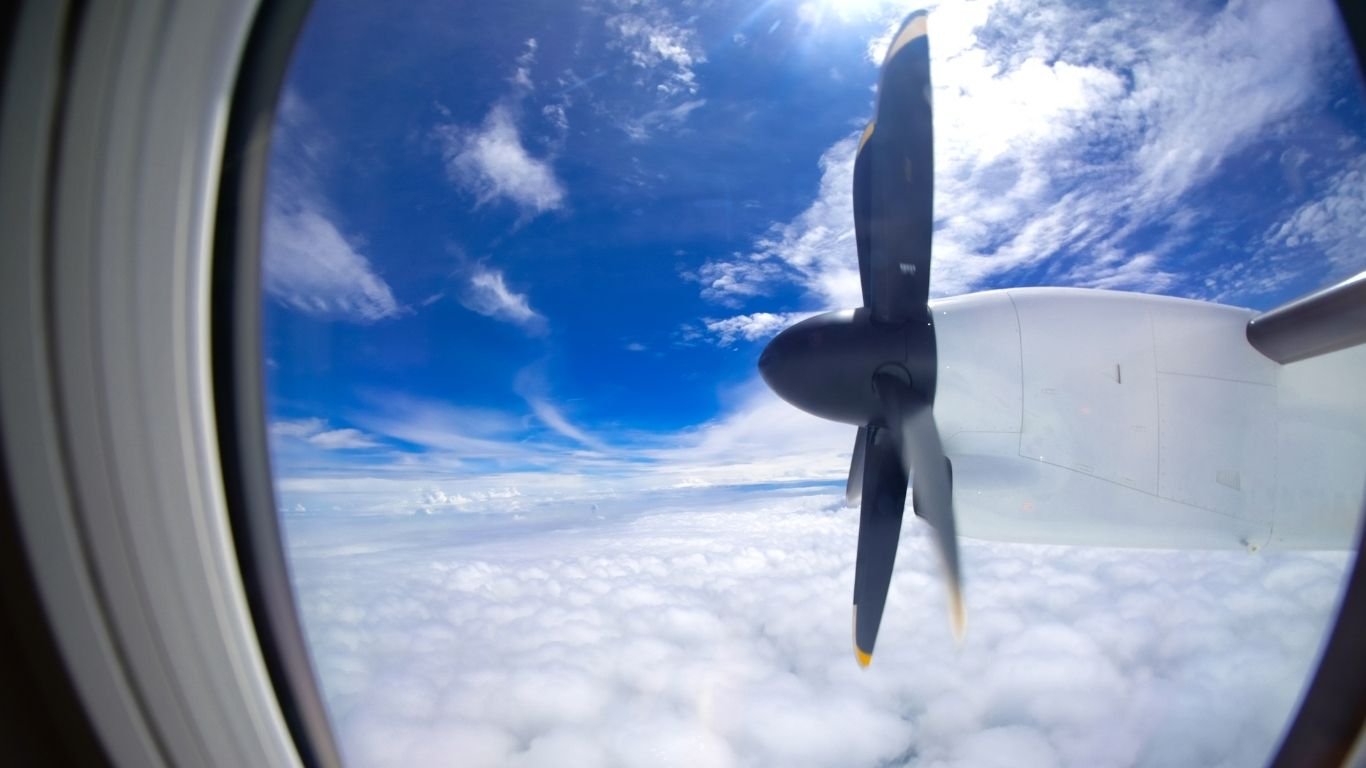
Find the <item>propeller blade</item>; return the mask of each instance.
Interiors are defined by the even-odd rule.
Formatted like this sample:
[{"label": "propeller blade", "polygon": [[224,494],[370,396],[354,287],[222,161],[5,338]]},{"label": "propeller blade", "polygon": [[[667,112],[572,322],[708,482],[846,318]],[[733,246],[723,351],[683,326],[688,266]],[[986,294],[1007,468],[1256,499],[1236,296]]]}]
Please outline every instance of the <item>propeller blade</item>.
[{"label": "propeller blade", "polygon": [[961,639],[964,626],[960,567],[953,504],[951,475],[930,403],[904,380],[892,374],[881,372],[874,376],[874,387],[882,403],[893,441],[897,446],[903,470],[914,480],[916,513],[927,521],[935,532],[935,543],[940,555],[948,585],[951,622],[955,635]]},{"label": "propeller blade", "polygon": [[[854,188],[856,235],[860,248],[860,267],[865,303],[878,321],[902,322],[925,314],[930,276],[934,170],[931,95],[926,12],[911,13],[896,36],[883,63],[874,130],[867,130],[855,166]],[[859,235],[860,208],[866,213],[863,237]]]},{"label": "propeller blade", "polygon": [[868,429],[860,426],[857,431],[855,444],[852,456],[846,489],[846,505],[851,506],[858,504],[862,495],[865,451]]},{"label": "propeller blade", "polygon": [[853,617],[855,652],[860,666],[867,667],[871,660],[892,574],[905,504],[907,478],[890,432],[886,429],[868,428],[865,444],[862,498],[855,573]]}]

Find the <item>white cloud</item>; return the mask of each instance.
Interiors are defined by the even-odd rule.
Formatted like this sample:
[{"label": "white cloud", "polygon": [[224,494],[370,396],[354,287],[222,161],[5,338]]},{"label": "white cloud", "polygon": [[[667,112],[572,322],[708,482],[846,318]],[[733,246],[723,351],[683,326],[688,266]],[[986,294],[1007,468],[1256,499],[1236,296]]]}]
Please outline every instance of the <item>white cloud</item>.
[{"label": "white cloud", "polygon": [[531,216],[560,208],[564,203],[566,193],[547,160],[532,157],[523,145],[511,106],[499,104],[493,107],[479,128],[468,129],[450,125],[438,127],[437,136],[442,142],[447,174],[455,182],[474,194],[481,205],[499,199],[507,200],[518,206],[524,215]]},{"label": "white cloud", "polygon": [[524,91],[534,90],[534,85],[531,79],[530,70],[535,61],[535,56],[538,46],[537,39],[529,38],[525,43],[525,51],[517,57],[517,67],[512,78],[512,84],[518,89]]},{"label": "white cloud", "polygon": [[1326,185],[1326,191],[1319,197],[1299,207],[1285,220],[1272,227],[1266,237],[1269,246],[1295,250],[1310,248],[1327,257],[1333,273],[1355,272],[1366,265],[1366,158],[1359,158],[1350,167],[1337,173]]},{"label": "white cloud", "polygon": [[1331,2],[1288,3],[1251,2],[1229,6],[1214,17],[1212,24],[1193,35],[1172,34],[1154,42],[1156,56],[1148,66],[1138,68],[1131,106],[1161,128],[1146,134],[1137,154],[1141,175],[1138,190],[1147,192],[1150,200],[1184,192],[1213,173],[1224,158],[1247,143],[1271,123],[1303,104],[1319,83],[1315,54],[1324,50],[1336,37],[1337,13]]},{"label": "white cloud", "polygon": [[660,129],[666,130],[675,129],[684,123],[692,112],[706,104],[705,99],[694,99],[669,107],[662,107],[630,119],[623,125],[623,129],[631,140],[639,142],[647,140],[653,131]]},{"label": "white cloud", "polygon": [[[733,260],[712,260],[705,263],[694,273],[685,273],[685,277],[701,284],[703,298],[728,306],[738,307],[747,299],[767,294],[771,286],[793,274],[782,261],[771,259],[772,254],[761,251],[755,254],[745,255],[735,254]],[[758,246],[764,247],[764,240]]]},{"label": "white cloud", "polygon": [[[563,207],[566,195],[563,184],[554,173],[551,157],[535,158],[526,148],[518,124],[524,101],[535,89],[531,74],[539,45],[535,37],[525,40],[523,52],[516,57],[516,66],[509,80],[512,90],[493,105],[480,126],[472,127],[450,124],[437,126],[433,133],[440,144],[446,173],[449,179],[476,197],[478,206],[500,200],[511,202],[519,208],[524,220]],[[564,103],[544,106],[541,114],[562,133],[567,130],[568,121]]]},{"label": "white cloud", "polygon": [[553,125],[562,132],[568,130],[569,125],[565,105],[563,104],[553,104],[543,107],[542,112],[543,116]]},{"label": "white cloud", "polygon": [[516,500],[523,494],[517,489],[512,487],[472,492],[468,495],[460,494],[449,494],[439,488],[433,487],[418,491],[415,510],[430,515],[450,510],[463,511],[475,505],[482,505],[491,502],[501,507],[516,509]]},{"label": "white cloud", "polygon": [[703,323],[707,331],[714,336],[715,343],[723,347],[730,347],[739,339],[751,342],[767,339],[793,323],[805,318],[810,313],[778,313],[758,312],[721,319],[704,319]]},{"label": "white cloud", "polygon": [[1160,258],[1153,252],[1130,253],[1107,244],[1097,248],[1090,261],[1082,262],[1067,273],[1063,282],[1072,285],[1102,289],[1118,289],[1142,287],[1149,291],[1159,291],[1175,284],[1177,275],[1159,267]]},{"label": "white cloud", "polygon": [[309,443],[325,449],[349,449],[375,447],[377,444],[362,432],[353,428],[344,428],[321,432],[309,438]]},{"label": "white cloud", "polygon": [[315,418],[295,420],[284,420],[273,422],[270,426],[270,431],[273,436],[282,437],[304,438],[322,431],[325,427],[326,423],[323,419]]},{"label": "white cloud", "polygon": [[[1164,290],[1176,283],[1167,259],[1188,249],[1199,214],[1181,205],[1184,196],[1210,178],[1226,160],[1293,113],[1316,89],[1320,56],[1335,43],[1334,11],[1330,3],[1231,3],[1211,15],[1179,5],[1164,5],[1160,14],[1140,5],[1097,11],[1005,1],[940,6],[930,20],[935,109],[936,183],[933,295],[960,294],[1010,270],[1047,265],[1046,280],[1099,287]],[[822,182],[813,205],[789,222],[777,224],[747,253],[708,262],[692,276],[704,283],[703,296],[735,306],[784,282],[797,283],[821,309],[860,305],[850,197],[856,132],[821,156]],[[1156,244],[1136,249],[1128,238],[1145,225],[1166,229]],[[886,44],[881,38],[870,46],[870,58],[880,62]],[[890,25],[905,11],[886,11]]]},{"label": "white cloud", "polygon": [[326,421],[318,418],[295,420],[283,420],[272,422],[269,429],[271,436],[278,442],[284,440],[297,440],[324,450],[337,450],[371,448],[380,445],[371,436],[355,428],[329,429]]},{"label": "white cloud", "polygon": [[606,452],[610,450],[606,444],[570,421],[546,394],[548,388],[543,367],[539,365],[532,365],[520,371],[514,380],[514,389],[527,403],[538,420],[553,431],[593,451]]},{"label": "white cloud", "polygon": [[607,446],[600,440],[588,434],[568,420],[554,404],[542,398],[536,397],[528,397],[527,402],[538,419],[555,432],[596,451],[604,451],[608,450]]},{"label": "white cloud", "polygon": [[1288,285],[1306,293],[1366,269],[1366,195],[1366,157],[1358,157],[1326,183],[1318,196],[1304,203],[1270,226],[1247,258],[1222,264],[1204,279],[1205,297],[1213,300],[1247,302],[1259,297],[1284,293]]},{"label": "white cloud", "polygon": [[481,265],[475,265],[469,271],[460,299],[463,306],[480,314],[520,326],[530,334],[539,335],[547,332],[546,318],[531,307],[525,294],[515,292],[508,288],[501,271]]},{"label": "white cloud", "polygon": [[[397,393],[390,393],[377,400],[382,406],[357,417],[357,423],[371,432],[416,445],[442,458],[448,455],[453,462],[490,459],[517,462],[525,458],[531,449],[520,441],[521,424],[517,416],[494,410],[455,406],[441,402],[415,398]],[[427,476],[432,469],[430,463],[413,466],[419,476]]]},{"label": "white cloud", "polygon": [[335,317],[360,322],[371,322],[400,315],[402,311],[387,283],[375,272],[369,260],[341,234],[330,219],[314,207],[288,208],[282,205],[271,205],[267,211],[263,240],[265,291],[284,304],[304,313],[325,317]]},{"label": "white cloud", "polygon": [[666,9],[647,3],[626,3],[631,11],[610,16],[606,20],[606,27],[617,36],[611,45],[626,51],[633,65],[656,79],[651,81],[655,90],[661,95],[694,94],[699,91],[693,66],[706,61],[692,28],[673,21]]},{"label": "white cloud", "polygon": [[[860,671],[849,648],[849,601],[858,515],[835,497],[775,492],[722,497],[694,492],[623,498],[569,514],[553,527],[510,516],[497,523],[456,516],[362,520],[299,516],[284,523],[305,631],[343,754],[349,766],[428,764],[459,755],[464,765],[731,765],[1086,766],[1248,765],[1266,762],[1312,663],[1349,555],[1265,554],[1115,550],[963,543],[970,628],[960,648],[948,630],[937,566],[923,522],[907,521],[874,666]],[[436,509],[464,502],[434,490],[425,497]]]}]

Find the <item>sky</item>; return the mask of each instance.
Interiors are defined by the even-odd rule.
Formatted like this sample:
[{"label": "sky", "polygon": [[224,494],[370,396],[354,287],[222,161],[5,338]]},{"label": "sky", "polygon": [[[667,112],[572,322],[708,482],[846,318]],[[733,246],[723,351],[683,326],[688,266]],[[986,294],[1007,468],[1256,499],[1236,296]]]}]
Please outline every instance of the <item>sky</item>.
[{"label": "sky", "polygon": [[[754,364],[765,340],[799,317],[860,304],[850,193],[856,139],[873,111],[878,60],[909,5],[887,2],[610,0],[503,4],[318,2],[299,40],[276,118],[263,234],[266,385],[276,488],[307,632],[349,764],[442,763],[465,750],[470,763],[541,765],[562,750],[581,750],[584,764],[845,764],[985,765],[990,754],[1015,755],[1014,765],[1249,765],[1269,751],[1330,616],[1346,555],[1099,551],[964,542],[970,629],[961,649],[949,640],[920,528],[908,525],[873,676],[857,674],[845,638],[856,513],[839,505],[853,434],[781,403],[759,381]],[[1264,310],[1366,268],[1366,110],[1349,45],[1329,1],[1059,4],[989,0],[938,3],[929,15],[937,167],[931,296],[1015,286],[1062,285],[1167,294]]]}]

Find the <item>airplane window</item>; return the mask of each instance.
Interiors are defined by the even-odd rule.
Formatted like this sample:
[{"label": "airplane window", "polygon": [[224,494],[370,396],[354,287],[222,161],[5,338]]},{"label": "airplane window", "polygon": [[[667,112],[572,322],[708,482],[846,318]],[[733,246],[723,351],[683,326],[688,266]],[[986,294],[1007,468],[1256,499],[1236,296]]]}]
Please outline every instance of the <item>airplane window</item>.
[{"label": "airplane window", "polygon": [[1312,671],[1353,555],[1366,466],[1366,346],[1250,343],[1249,319],[1366,271],[1366,109],[1351,47],[1332,2],[1046,4],[1027,1],[940,3],[919,17],[902,3],[608,1],[584,4],[374,6],[319,0],[301,32],[276,115],[262,229],[262,343],[275,493],[299,612],[333,729],[346,765],[1259,765],[1272,753]]}]

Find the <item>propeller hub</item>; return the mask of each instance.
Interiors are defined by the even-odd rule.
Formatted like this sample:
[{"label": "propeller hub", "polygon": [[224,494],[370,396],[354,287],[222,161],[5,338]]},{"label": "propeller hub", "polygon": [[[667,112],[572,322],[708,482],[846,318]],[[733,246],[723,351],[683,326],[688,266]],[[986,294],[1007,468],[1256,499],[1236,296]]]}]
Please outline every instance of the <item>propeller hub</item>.
[{"label": "propeller hub", "polygon": [[[867,309],[833,311],[809,318],[786,329],[769,343],[759,358],[759,371],[769,387],[787,402],[804,411],[830,420],[862,426],[881,419],[882,408],[872,384],[874,374],[885,365],[914,370],[915,366],[907,365],[907,325],[876,323]],[[927,363],[933,367],[933,356]]]}]

